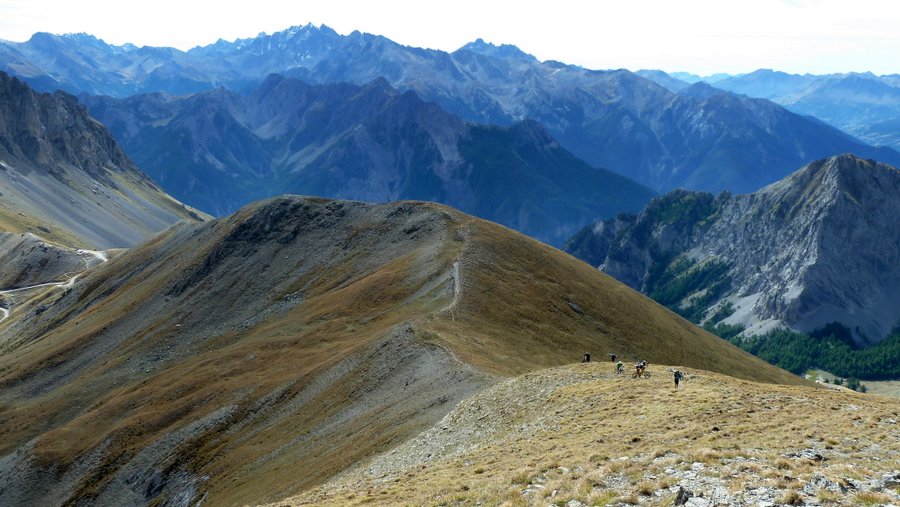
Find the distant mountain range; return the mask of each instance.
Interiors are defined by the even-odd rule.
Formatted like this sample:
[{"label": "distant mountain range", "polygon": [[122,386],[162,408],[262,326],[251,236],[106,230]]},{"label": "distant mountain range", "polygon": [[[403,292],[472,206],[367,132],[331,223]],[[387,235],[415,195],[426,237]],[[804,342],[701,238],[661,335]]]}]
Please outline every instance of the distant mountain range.
[{"label": "distant mountain range", "polygon": [[409,92],[397,92],[382,78],[363,86],[344,84],[310,85],[298,80],[273,75],[247,96],[221,89],[179,98],[158,94],[140,95],[125,99],[84,97],[93,115],[106,124],[139,164],[176,197],[215,214],[224,215],[251,201],[284,193],[293,193],[378,202],[411,199],[441,202],[516,229],[557,246],[596,217],[610,217],[623,210],[639,211],[654,194],[651,190],[610,171],[592,168],[561,147],[536,121],[523,121],[504,128],[470,124]]},{"label": "distant mountain range", "polygon": [[561,145],[593,166],[608,168],[661,192],[679,187],[710,191],[750,192],[779,179],[800,165],[844,151],[900,165],[900,154],[893,150],[875,149],[815,120],[793,114],[765,100],[753,100],[704,89],[675,93],[628,71],[594,71],[553,61],[540,62],[512,45],[497,46],[478,40],[451,53],[402,46],[380,36],[356,32],[344,37],[328,28],[308,25],[253,38],[215,44],[183,52],[168,48],[138,48],[131,46],[110,46],[90,36],[37,34],[26,43],[4,43],[0,49],[0,65],[42,87],[59,86],[74,92],[123,97],[142,92],[159,91],[178,95],[221,86],[240,92],[252,91],[272,72],[316,83],[351,82],[361,86],[381,77],[400,91],[414,90],[423,100],[432,101],[468,121],[509,125],[528,118],[540,122]]},{"label": "distant mountain range", "polygon": [[900,320],[900,171],[893,167],[847,155],[814,162],[784,180],[748,195],[710,194],[678,190],[655,199],[638,215],[599,222],[573,238],[565,249],[623,282],[680,311],[696,321],[741,325],[748,334],[759,334],[782,324],[801,331],[813,331],[835,322],[849,329],[860,346],[881,341]]},{"label": "distant mountain range", "polygon": [[107,248],[132,246],[181,219],[200,220],[201,215],[166,194],[144,174],[137,169],[118,146],[105,127],[98,123],[74,97],[65,93],[45,94],[36,93],[17,79],[0,72],[0,231],[15,233],[31,233],[64,245],[88,248]]},{"label": "distant mountain range", "polygon": [[751,73],[733,76],[719,76],[704,78],[677,73],[670,75],[662,71],[646,70],[637,73],[675,92],[679,92],[694,82],[703,81],[721,89],[751,97],[771,100],[796,113],[813,116],[854,136],[872,145],[900,149],[900,75],[875,75],[871,73],[855,73],[814,75],[810,74],[798,75],[763,68]]},{"label": "distant mountain range", "polygon": [[900,75],[877,76],[871,73],[860,73],[817,75],[795,75],[763,69],[752,73],[721,80],[715,83],[716,87],[754,97],[767,98],[795,112],[814,116],[851,134],[870,144],[889,146],[900,150],[900,79]]}]

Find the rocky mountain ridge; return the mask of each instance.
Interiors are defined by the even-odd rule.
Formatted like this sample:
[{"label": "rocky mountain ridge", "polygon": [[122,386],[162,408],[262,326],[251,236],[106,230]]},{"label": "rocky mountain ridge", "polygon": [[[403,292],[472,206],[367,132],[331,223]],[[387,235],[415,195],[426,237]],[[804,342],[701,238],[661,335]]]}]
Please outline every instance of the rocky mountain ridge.
[{"label": "rocky mountain ridge", "polygon": [[106,128],[90,116],[74,97],[64,93],[38,94],[17,79],[0,72],[0,231],[20,233],[29,232],[65,245],[98,248],[131,246],[181,219],[198,220],[203,217],[169,196],[135,167],[118,146]]},{"label": "rocky mountain ridge", "polygon": [[754,334],[784,324],[801,331],[813,331],[835,321],[850,329],[859,344],[872,344],[884,338],[899,321],[900,241],[895,218],[900,215],[900,170],[882,164],[845,155],[812,163],[787,178],[752,194],[718,196],[679,190],[656,199],[637,216],[624,216],[595,224],[591,229],[583,231],[567,245],[567,249],[627,284],[649,294],[665,304],[679,306],[698,320],[708,320],[747,327],[745,333]]},{"label": "rocky mountain ridge", "polygon": [[529,118],[541,123],[564,147],[593,166],[610,168],[660,192],[683,186],[694,190],[750,192],[781,178],[795,168],[817,159],[846,151],[900,165],[900,154],[892,150],[873,148],[826,125],[792,113],[767,101],[754,101],[733,96],[697,98],[671,92],[653,82],[625,70],[595,71],[553,61],[541,62],[511,46],[497,46],[477,41],[451,53],[403,46],[381,36],[357,32],[343,37],[329,28],[309,25],[229,43],[222,41],[186,52],[165,48],[111,47],[91,37],[38,34],[30,42],[1,45],[0,64],[42,86],[61,86],[73,91],[125,96],[140,92],[159,91],[182,94],[223,85],[238,91],[252,89],[271,73],[280,73],[314,83],[352,82],[360,86],[380,77],[399,90],[412,91],[469,121],[506,125]]}]

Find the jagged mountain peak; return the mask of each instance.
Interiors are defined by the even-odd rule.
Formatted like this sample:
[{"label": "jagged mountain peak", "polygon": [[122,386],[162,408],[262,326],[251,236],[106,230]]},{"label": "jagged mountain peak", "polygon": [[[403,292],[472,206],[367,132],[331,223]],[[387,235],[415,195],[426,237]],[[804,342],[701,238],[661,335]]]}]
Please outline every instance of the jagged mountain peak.
[{"label": "jagged mountain peak", "polygon": [[817,161],[809,166],[814,167],[820,165],[827,170],[836,172],[847,177],[855,177],[868,174],[875,170],[879,171],[898,172],[897,168],[877,161],[872,159],[865,159],[849,152],[828,158],[822,161]]},{"label": "jagged mountain peak", "polygon": [[257,53],[278,49],[282,50],[297,49],[301,46],[312,44],[326,44],[339,40],[341,36],[331,28],[323,24],[318,26],[310,22],[305,25],[297,25],[269,34],[261,31],[256,37],[241,38],[230,41],[220,38],[215,43],[203,46],[197,46],[188,50],[188,54],[200,57],[216,54],[223,55],[239,51],[245,48],[255,48]]},{"label": "jagged mountain peak", "polygon": [[341,37],[336,31],[324,24],[317,26],[310,22],[305,25],[296,25],[281,31],[274,32],[270,35],[262,33],[257,36],[257,39],[276,39],[290,41],[297,43],[305,41],[317,37]]},{"label": "jagged mountain peak", "polygon": [[[350,82],[361,85],[381,75],[399,90],[415,90],[424,100],[433,102],[471,122],[506,125],[527,117],[541,121],[562,145],[593,166],[609,168],[659,190],[685,187],[711,191],[752,192],[810,161],[844,151],[853,151],[894,164],[900,163],[899,153],[869,147],[819,122],[755,102],[728,101],[729,111],[707,107],[691,97],[669,93],[650,81],[626,71],[598,71],[551,63],[542,64],[513,45],[496,45],[480,39],[451,53],[401,45],[381,36],[359,33],[340,35],[327,27],[307,25],[228,44],[218,43],[184,53],[174,51],[155,53],[149,66],[139,53],[120,51],[99,52],[83,59],[83,52],[19,46],[15,48],[29,64],[27,79],[44,89],[58,88],[116,96],[163,89],[179,95],[202,91],[221,84],[240,91],[251,90],[262,78],[274,72],[316,83]],[[662,85],[676,89],[685,85],[670,80]]]},{"label": "jagged mountain peak", "polygon": [[850,153],[846,153],[813,162],[803,168],[780,181],[761,189],[757,194],[772,194],[801,193],[818,196],[828,193],[843,192],[857,192],[861,185],[868,185],[874,177],[899,173],[897,168],[869,159],[864,159]]},{"label": "jagged mountain peak", "polygon": [[91,34],[84,32],[78,32],[76,33],[66,33],[61,36],[64,38],[79,41],[97,43],[102,43],[106,45],[104,41]]},{"label": "jagged mountain peak", "polygon": [[4,114],[0,116],[1,130],[10,140],[0,148],[10,156],[25,160],[54,174],[59,174],[60,164],[67,164],[82,169],[94,177],[110,184],[108,170],[119,171],[132,168],[131,163],[103,126],[93,119],[75,97],[61,91],[39,94],[34,92],[25,83],[0,71],[0,97],[5,99],[0,106]]},{"label": "jagged mountain peak", "polygon": [[515,45],[511,44],[504,44],[496,45],[492,43],[484,41],[481,37],[474,41],[466,44],[456,51],[470,51],[489,56],[500,58],[511,58],[533,62],[537,63],[539,61],[534,56],[523,51]]},{"label": "jagged mountain peak", "polygon": [[130,44],[123,46],[117,46],[110,44],[99,38],[91,34],[84,32],[73,33],[55,34],[47,32],[35,32],[26,44],[33,44],[47,46],[66,46],[71,41],[78,45],[78,47],[91,47],[97,50],[104,50],[116,52],[121,49],[127,49],[134,46]]}]

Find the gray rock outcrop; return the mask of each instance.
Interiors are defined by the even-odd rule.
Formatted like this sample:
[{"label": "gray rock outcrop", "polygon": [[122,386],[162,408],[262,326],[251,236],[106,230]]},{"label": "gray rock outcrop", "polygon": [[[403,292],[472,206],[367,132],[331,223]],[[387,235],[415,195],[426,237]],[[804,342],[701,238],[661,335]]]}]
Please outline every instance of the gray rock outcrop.
[{"label": "gray rock outcrop", "polygon": [[[743,325],[753,335],[783,324],[800,331],[813,331],[835,321],[850,329],[858,344],[875,343],[885,337],[900,319],[900,172],[896,168],[847,154],[815,162],[779,182],[748,195],[713,195],[678,190],[654,200],[640,215],[599,223],[575,237],[565,248],[580,257],[595,261],[601,270],[667,304],[688,308],[694,305],[698,320],[707,320],[718,311],[722,323]],[[667,274],[681,276],[681,282],[663,287]],[[583,255],[589,242],[607,250]]]}]

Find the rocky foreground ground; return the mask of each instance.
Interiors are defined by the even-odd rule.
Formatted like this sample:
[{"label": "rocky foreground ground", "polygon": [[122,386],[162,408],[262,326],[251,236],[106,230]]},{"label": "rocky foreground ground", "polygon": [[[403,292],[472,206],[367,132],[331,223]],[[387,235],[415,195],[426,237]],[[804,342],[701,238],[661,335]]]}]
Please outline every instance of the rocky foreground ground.
[{"label": "rocky foreground ground", "polygon": [[547,369],[503,382],[463,401],[437,425],[413,440],[309,492],[271,505],[556,505],[574,507],[586,505],[709,506],[841,505],[866,506],[900,505],[900,404],[896,399],[811,387],[784,387],[742,381],[718,374],[692,370],[676,391],[669,367],[651,366],[649,380],[612,375],[608,362]]}]

